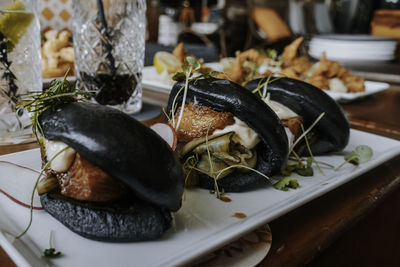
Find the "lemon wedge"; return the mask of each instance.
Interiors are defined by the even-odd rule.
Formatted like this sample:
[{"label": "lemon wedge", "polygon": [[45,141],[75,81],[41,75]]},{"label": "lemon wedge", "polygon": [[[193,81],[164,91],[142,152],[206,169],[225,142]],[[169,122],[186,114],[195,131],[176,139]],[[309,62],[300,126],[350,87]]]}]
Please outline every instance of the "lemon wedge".
[{"label": "lemon wedge", "polygon": [[171,53],[163,51],[159,51],[154,55],[153,62],[155,68],[158,74],[162,74],[165,70],[169,73],[173,73],[177,71],[177,69],[181,66],[181,62]]},{"label": "lemon wedge", "polygon": [[8,39],[7,48],[9,52],[17,45],[20,39],[24,36],[34,17],[33,13],[25,11],[25,6],[21,1],[17,1],[10,5],[6,10],[2,10],[1,13],[2,15],[0,19],[0,32]]}]

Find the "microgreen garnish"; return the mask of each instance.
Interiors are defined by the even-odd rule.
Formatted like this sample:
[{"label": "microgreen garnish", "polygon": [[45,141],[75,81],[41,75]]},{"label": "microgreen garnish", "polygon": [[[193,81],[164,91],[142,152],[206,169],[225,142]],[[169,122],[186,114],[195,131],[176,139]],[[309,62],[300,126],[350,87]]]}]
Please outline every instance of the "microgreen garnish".
[{"label": "microgreen garnish", "polygon": [[92,93],[89,91],[81,91],[75,90],[74,84],[70,84],[66,79],[67,72],[62,80],[52,80],[49,88],[44,91],[35,92],[31,92],[27,94],[27,98],[20,101],[17,108],[26,108],[30,112],[36,112],[41,113],[49,108],[76,101],[81,100],[88,96]]},{"label": "microgreen garnish", "polygon": [[277,59],[278,55],[278,54],[277,50],[269,48],[265,50],[265,52],[266,56],[274,60]]},{"label": "microgreen garnish", "polygon": [[252,93],[258,93],[262,100],[265,101],[266,101],[268,96],[267,91],[268,85],[282,78],[283,77],[276,77],[271,80],[272,75],[268,75],[268,76],[261,79],[260,80],[258,83],[256,88],[252,90]]},{"label": "microgreen garnish", "polygon": [[169,122],[171,119],[167,113],[164,107],[163,106],[162,111],[164,115],[167,119]]},{"label": "microgreen garnish", "polygon": [[198,162],[199,161],[198,156],[199,155],[195,154],[187,158],[183,165],[183,169],[187,171],[186,173],[185,184],[187,184],[192,170],[195,169]]},{"label": "microgreen garnish", "polygon": [[[183,74],[185,78],[185,83],[183,89],[183,95],[181,107],[179,116],[176,125],[173,122],[176,131],[179,127],[183,114],[184,105],[186,101],[187,92],[190,79],[193,75],[193,71],[199,70],[201,66],[199,62],[196,58],[190,56],[185,58],[185,63],[188,65],[182,65]],[[179,79],[183,77],[182,72],[180,73],[176,73],[173,77],[174,80]],[[182,89],[176,94],[179,95],[179,93]]]},{"label": "microgreen garnish", "polygon": [[31,92],[25,95],[23,95],[23,99],[17,104],[17,109],[27,109],[27,111],[31,113],[32,130],[38,141],[40,146],[42,146],[41,139],[38,134],[43,135],[38,119],[40,114],[49,108],[76,101],[84,99],[89,96],[93,92],[87,91],[81,91],[75,90],[75,86],[69,83],[66,78],[68,73],[68,70],[67,72],[62,80],[52,80],[48,89],[42,92],[42,91]]},{"label": "microgreen garnish", "polygon": [[281,174],[284,176],[289,176],[294,172],[302,176],[313,176],[313,170],[311,166],[312,162],[311,158],[309,158],[308,157],[307,162],[305,165],[302,161],[297,162],[293,164],[286,164],[285,168],[281,171]]},{"label": "microgreen garnish", "polygon": [[335,169],[338,170],[347,163],[350,163],[356,166],[360,164],[368,162],[372,157],[373,155],[373,151],[369,146],[365,145],[360,145],[355,148],[355,150],[345,155],[344,160],[345,158],[345,162],[343,162],[340,166]]},{"label": "microgreen garnish", "polygon": [[33,190],[32,189],[30,208],[30,217],[29,222],[27,226],[23,232],[16,237],[14,238],[17,239],[18,239],[25,235],[31,226],[33,219],[33,204],[35,193],[35,191],[38,185],[40,179],[44,172],[55,158],[68,149],[69,148],[68,146],[66,147],[55,154],[43,167],[35,183]]},{"label": "microgreen garnish", "polygon": [[282,68],[281,67],[283,63],[282,55],[279,55],[277,51],[278,50],[272,49],[267,49],[266,54],[267,52],[267,56],[273,60],[273,64],[272,62],[273,67],[280,68]]},{"label": "microgreen garnish", "polygon": [[234,168],[244,168],[252,171],[262,176],[268,180],[269,182],[270,180],[270,178],[264,174],[253,168],[243,165],[238,164],[236,165],[232,165],[225,168],[219,171],[216,177],[217,181],[218,180],[220,175],[225,171]]},{"label": "microgreen garnish", "polygon": [[[51,81],[50,86],[47,90],[42,91],[31,92],[23,96],[26,97],[18,103],[17,108],[22,109],[27,109],[27,111],[31,113],[32,130],[42,150],[44,146],[43,139],[43,132],[39,122],[39,117],[41,113],[53,107],[81,100],[83,100],[91,94],[91,91],[81,91],[75,90],[75,86],[69,83],[66,78],[68,73],[68,70],[67,72],[62,80],[56,80]],[[47,168],[55,158],[70,147],[66,147],[57,153],[44,165],[36,181],[32,191],[30,207],[30,217],[29,222],[25,230],[15,238],[17,239],[21,238],[28,231],[31,226],[33,218],[33,202],[36,190],[40,179]]]},{"label": "microgreen garnish", "polygon": [[318,117],[308,129],[301,134],[299,138],[297,138],[295,142],[290,146],[289,151],[289,153],[290,155],[296,145],[311,131],[314,127],[322,118],[325,114],[323,111]]},{"label": "microgreen garnish", "polygon": [[[189,82],[193,81],[197,83],[197,79],[213,77],[220,72],[215,71],[211,71],[207,73],[204,73],[193,78],[194,72],[201,70],[201,64],[199,60],[194,57],[189,56],[185,58],[185,62],[182,66],[182,72],[176,72],[172,78],[175,81],[185,81],[184,86],[181,87],[176,94],[172,103],[171,116],[167,116],[171,118],[173,127],[178,130],[183,114],[184,106],[186,99],[188,87]],[[181,107],[178,120],[175,124],[175,115],[177,109],[177,105],[176,101],[178,97],[183,90],[183,95]]]},{"label": "microgreen garnish", "polygon": [[[176,102],[179,95],[184,89],[186,87],[182,86],[178,91],[173,100],[172,105],[171,113],[172,125],[175,129],[176,131],[177,127],[175,127],[175,115],[177,108],[177,104]],[[181,114],[182,112],[184,107],[181,107]]]},{"label": "microgreen garnish", "polygon": [[[307,136],[306,134],[304,137],[306,145],[308,151],[310,156],[307,160],[308,166],[309,164],[311,168],[311,164],[314,162],[318,169],[322,175],[325,175],[321,168],[320,167],[318,163],[315,159],[312,152]],[[304,134],[305,131],[303,125],[301,123],[301,127]]]},{"label": "microgreen garnish", "polygon": [[214,188],[217,194],[217,198],[221,198],[221,194],[219,190],[217,181],[218,177],[214,176],[213,163],[211,157],[211,152],[210,154],[208,139],[209,131],[211,127],[214,123],[216,121],[213,121],[213,123],[209,125],[208,130],[207,128],[206,139],[206,147],[209,163],[210,169],[210,173],[213,174],[211,177],[214,179]]},{"label": "microgreen garnish", "polygon": [[248,73],[245,78],[245,81],[249,81],[253,80],[256,76],[260,75],[259,71],[258,71],[260,66],[256,63],[254,62],[246,61],[243,63],[243,67],[248,71]]},{"label": "microgreen garnish", "polygon": [[[299,136],[296,140],[291,146],[289,150],[290,160],[296,162],[291,164],[287,163],[285,167],[281,172],[281,175],[286,176],[290,176],[294,172],[302,176],[313,176],[314,172],[312,167],[312,163],[316,163],[315,164],[320,172],[320,173],[324,175],[324,173],[320,167],[318,162],[316,161],[314,157],[308,140],[307,135],[316,124],[321,120],[325,113],[322,113],[306,131],[302,124],[301,127],[303,134]],[[307,149],[310,156],[306,160],[305,165],[303,162],[304,160],[299,156],[297,154],[294,150],[294,147],[304,138]],[[332,167],[334,166],[329,166]]]},{"label": "microgreen garnish", "polygon": [[295,189],[299,187],[299,184],[297,180],[295,179],[290,179],[290,177],[284,177],[274,185],[274,188],[280,190],[284,191],[288,191],[291,187],[291,189]]},{"label": "microgreen garnish", "polygon": [[50,248],[44,250],[43,256],[47,258],[57,258],[61,256],[62,255],[60,251],[56,251],[56,250],[52,245],[52,231],[50,231],[49,246]]},{"label": "microgreen garnish", "polygon": [[[214,151],[215,147],[210,143],[209,132],[211,128],[213,124],[212,122],[208,127],[204,142],[205,143],[199,143],[196,148],[203,146],[203,150],[196,152],[191,156],[187,158],[183,165],[186,175],[186,185],[190,178],[192,183],[194,177],[188,177],[191,175],[191,171],[194,170],[200,173],[204,174],[208,176],[214,180],[214,188],[209,192],[213,194],[216,193],[218,199],[221,199],[224,194],[224,190],[223,187],[220,191],[218,184],[218,180],[226,175],[227,171],[235,168],[240,169],[244,169],[252,171],[262,176],[270,182],[270,178],[264,174],[250,167],[240,163],[231,165],[222,167],[216,161],[220,162],[222,160],[221,155],[218,154],[218,151]],[[208,163],[207,167],[198,166],[199,163],[204,162],[204,159]],[[202,155],[200,162],[199,160],[199,156]],[[211,142],[215,141],[217,139],[212,139]],[[232,136],[232,132],[228,135]],[[229,143],[231,140],[229,137]]]},{"label": "microgreen garnish", "polygon": [[194,170],[207,175],[213,178],[214,180],[214,188],[213,192],[217,192],[217,198],[219,198],[220,199],[223,194],[219,189],[218,186],[216,174],[213,169],[213,164],[210,151],[209,148],[209,142],[208,137],[209,131],[213,124],[212,122],[207,129],[205,144],[206,144],[206,149],[209,162],[210,169],[208,173],[196,167],[199,161],[198,154],[195,153],[195,154],[187,158],[184,164],[183,163],[183,167],[186,173],[185,184],[187,184],[192,170]]},{"label": "microgreen garnish", "polygon": [[282,64],[283,64],[283,60],[281,55],[279,55],[278,51],[274,49],[269,48],[267,49],[261,49],[260,52],[261,54],[266,56],[272,60],[272,62],[269,62],[269,65],[276,68],[281,68]]}]

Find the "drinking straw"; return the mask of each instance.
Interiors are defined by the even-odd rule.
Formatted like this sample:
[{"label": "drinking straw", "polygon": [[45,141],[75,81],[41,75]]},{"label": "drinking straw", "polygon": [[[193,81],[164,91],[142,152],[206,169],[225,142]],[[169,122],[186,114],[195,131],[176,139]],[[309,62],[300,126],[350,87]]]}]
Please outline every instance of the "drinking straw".
[{"label": "drinking straw", "polygon": [[112,54],[112,50],[113,48],[111,42],[110,44],[111,38],[110,36],[109,36],[107,23],[104,12],[104,8],[103,5],[102,0],[97,0],[98,12],[102,27],[104,30],[104,34],[107,40],[108,41],[102,41],[102,45],[106,48],[106,57],[109,61],[112,74],[113,75],[114,75],[116,71],[115,66],[115,60]]}]

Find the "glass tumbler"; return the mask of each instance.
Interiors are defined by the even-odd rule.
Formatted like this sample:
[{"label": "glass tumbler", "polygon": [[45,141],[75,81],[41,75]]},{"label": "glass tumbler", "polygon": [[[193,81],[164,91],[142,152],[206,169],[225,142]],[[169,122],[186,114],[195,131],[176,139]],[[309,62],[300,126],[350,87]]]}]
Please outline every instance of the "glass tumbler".
[{"label": "glass tumbler", "polygon": [[42,91],[40,54],[40,30],[38,17],[36,15],[36,0],[28,0],[8,1],[0,0],[0,136],[4,137],[10,134],[17,134],[25,129],[30,131],[27,127],[30,123],[29,115],[21,110],[16,113],[16,105],[22,96],[30,91]]},{"label": "glass tumbler", "polygon": [[83,1],[73,0],[73,38],[75,54],[75,68],[77,79],[77,89],[92,91],[92,101],[105,105],[109,105],[120,109],[127,113],[134,113],[140,111],[142,104],[142,70],[144,65],[146,9],[146,0],[87,0]]}]

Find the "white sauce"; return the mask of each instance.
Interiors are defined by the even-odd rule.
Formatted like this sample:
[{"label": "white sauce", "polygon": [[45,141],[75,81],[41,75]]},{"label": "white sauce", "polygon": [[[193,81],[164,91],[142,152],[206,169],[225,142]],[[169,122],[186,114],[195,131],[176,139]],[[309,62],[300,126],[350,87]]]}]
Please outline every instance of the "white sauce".
[{"label": "white sauce", "polygon": [[348,89],[342,81],[338,78],[331,78],[333,79],[329,79],[329,88],[331,91],[338,92],[342,92],[346,93],[348,90]]},{"label": "white sauce", "polygon": [[258,73],[262,74],[268,71],[269,70],[271,70],[271,68],[268,64],[264,63],[260,65],[257,71],[258,71]]},{"label": "white sauce", "polygon": [[296,113],[289,108],[277,102],[272,100],[268,100],[268,96],[265,101],[265,102],[277,115],[281,120],[282,120],[288,119],[299,116]]},{"label": "white sauce", "polygon": [[284,129],[288,139],[288,147],[290,148],[292,144],[293,144],[295,140],[294,140],[295,138],[293,134],[288,127],[284,127]]},{"label": "white sauce", "polygon": [[[45,144],[46,155],[48,161],[53,160],[50,164],[50,168],[55,171],[58,172],[63,172],[67,171],[73,162],[75,157],[75,150],[71,148],[66,144],[62,142],[58,141],[53,141],[45,140],[44,144]],[[56,156],[57,153],[66,148],[67,146],[68,148],[64,151]]]},{"label": "white sauce", "polygon": [[175,81],[172,80],[173,74],[168,73],[167,69],[166,71],[165,69],[161,74],[157,74],[155,70],[154,69],[154,73],[151,73],[153,77],[157,77],[154,79],[156,82],[165,83],[167,85],[173,85]]},{"label": "white sauce", "polygon": [[258,143],[259,142],[259,138],[257,133],[246,124],[246,123],[235,117],[234,116],[235,122],[235,123],[231,125],[226,126],[224,129],[220,130],[214,130],[213,135],[231,132],[235,132],[234,136],[233,137],[233,141],[237,142],[250,149],[254,148]]}]

